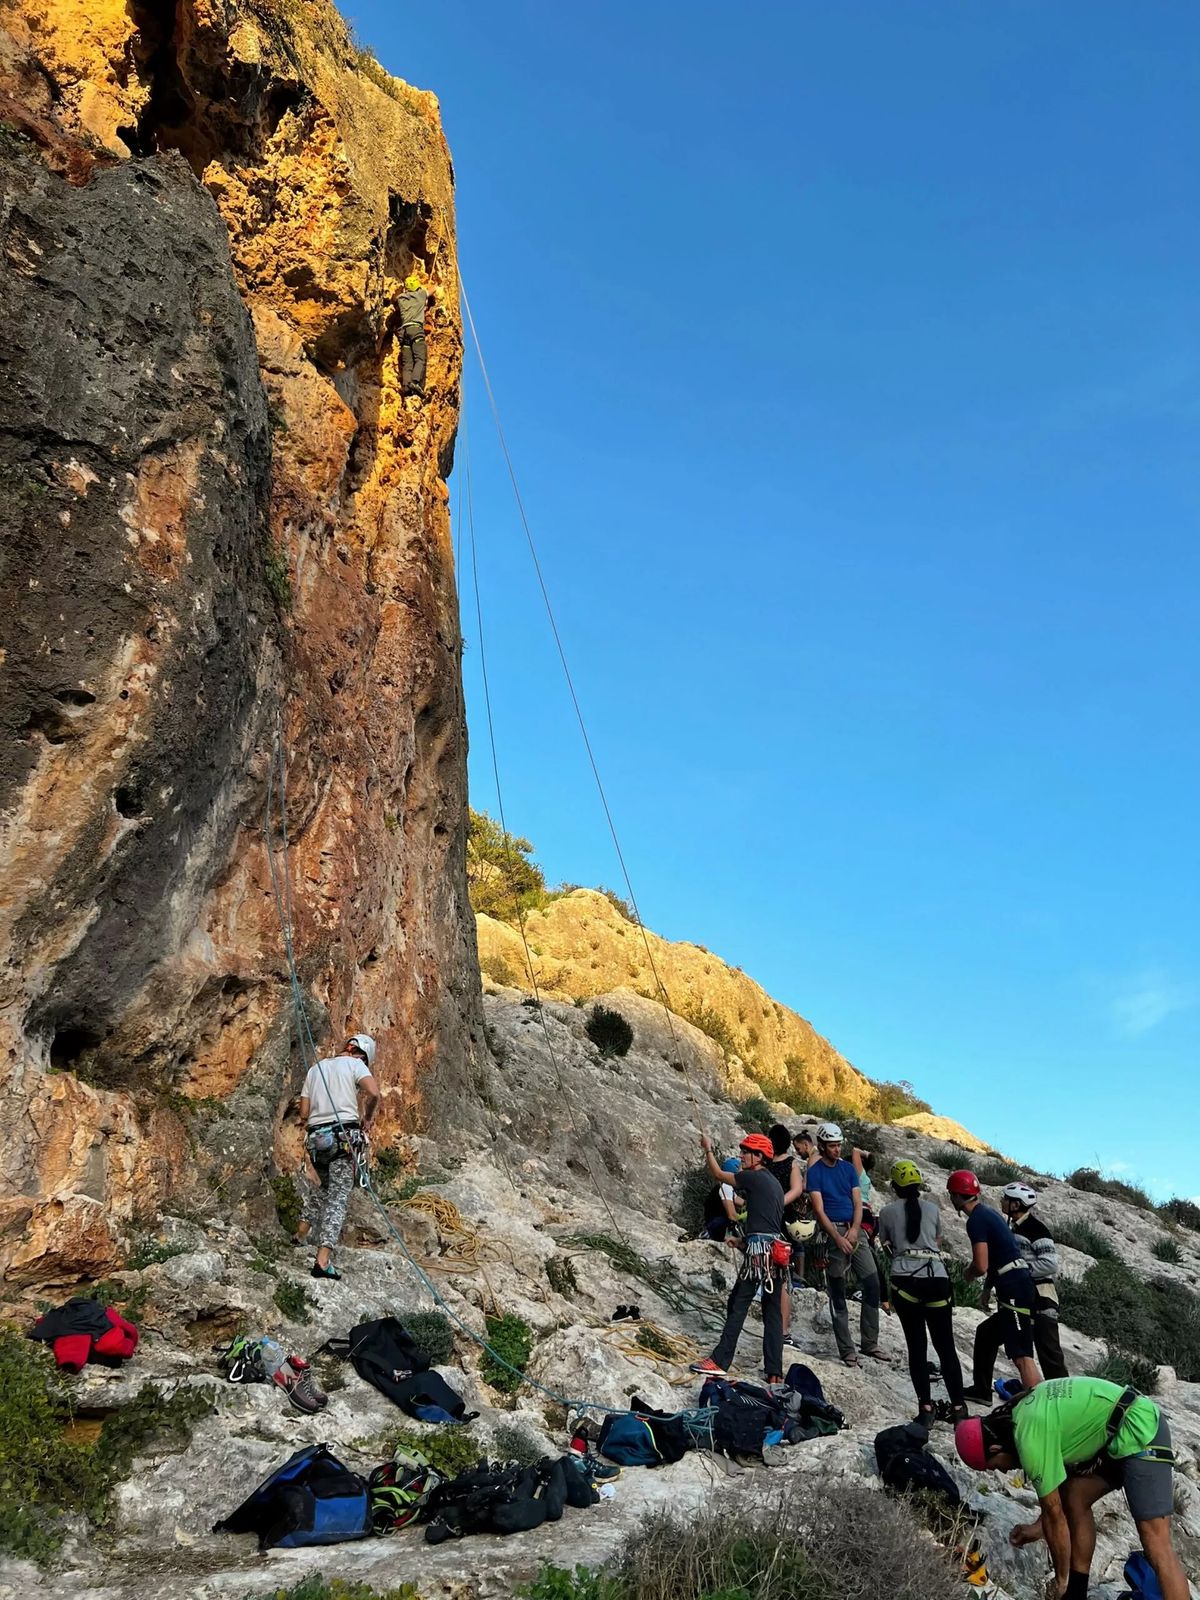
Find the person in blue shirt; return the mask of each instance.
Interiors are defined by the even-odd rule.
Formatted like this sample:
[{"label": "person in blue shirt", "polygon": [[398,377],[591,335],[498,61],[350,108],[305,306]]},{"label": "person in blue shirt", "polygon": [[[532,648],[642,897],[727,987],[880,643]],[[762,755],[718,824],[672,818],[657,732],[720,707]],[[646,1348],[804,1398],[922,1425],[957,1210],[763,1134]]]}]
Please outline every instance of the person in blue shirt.
[{"label": "person in blue shirt", "polygon": [[[1005,1351],[1015,1366],[1025,1390],[1031,1390],[1042,1381],[1042,1374],[1034,1356],[1034,1318],[1036,1295],[1033,1280],[1018,1243],[1002,1215],[982,1203],[979,1177],[967,1168],[951,1173],[946,1183],[955,1211],[966,1217],[967,1234],[972,1246],[972,1260],[965,1273],[967,1281],[984,1278],[988,1292],[994,1292]],[[992,1405],[992,1391],[981,1392],[974,1384],[965,1390],[965,1398],[983,1405]]]},{"label": "person in blue shirt", "polygon": [[880,1281],[874,1257],[862,1230],[862,1196],[859,1175],[854,1165],[841,1157],[842,1133],[836,1124],[823,1122],[817,1131],[818,1160],[808,1169],[807,1189],[818,1228],[829,1238],[829,1255],[826,1267],[826,1281],[835,1336],[842,1361],[849,1366],[860,1365],[850,1333],[845,1279],[852,1268],[861,1285],[860,1348],[863,1355],[886,1363],[892,1359],[879,1348]]}]

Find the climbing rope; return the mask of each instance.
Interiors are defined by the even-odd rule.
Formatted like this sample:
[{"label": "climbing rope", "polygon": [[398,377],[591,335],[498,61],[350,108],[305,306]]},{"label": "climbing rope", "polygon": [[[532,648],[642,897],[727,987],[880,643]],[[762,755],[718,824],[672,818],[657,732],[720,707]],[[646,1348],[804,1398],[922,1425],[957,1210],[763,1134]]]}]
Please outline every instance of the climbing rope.
[{"label": "climbing rope", "polygon": [[493,419],[551,631],[598,794],[651,972],[656,993],[662,1005],[674,1053],[683,1071],[689,1096],[696,1111],[700,1109],[690,1074],[680,1048],[668,993],[659,972],[639,905],[575,686],[517,478],[464,281],[460,272],[460,291],[466,317]]}]

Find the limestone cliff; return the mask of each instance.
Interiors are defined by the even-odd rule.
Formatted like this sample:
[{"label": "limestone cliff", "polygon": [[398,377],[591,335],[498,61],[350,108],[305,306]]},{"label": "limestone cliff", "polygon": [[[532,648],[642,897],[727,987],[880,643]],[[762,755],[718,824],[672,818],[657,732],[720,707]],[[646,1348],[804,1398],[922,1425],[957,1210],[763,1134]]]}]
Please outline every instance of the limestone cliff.
[{"label": "limestone cliff", "polygon": [[[557,998],[589,999],[623,987],[656,1000],[655,970],[675,1013],[696,1023],[721,1043],[731,1087],[750,1089],[749,1077],[766,1091],[803,1104],[835,1099],[848,1107],[869,1108],[875,1087],[800,1015],[772,999],[760,985],[701,946],[687,942],[671,942],[628,921],[603,893],[580,888],[527,915],[526,931],[539,990]],[[517,928],[484,915],[476,917],[481,969],[500,984],[529,984],[523,943]]]},{"label": "limestone cliff", "polygon": [[[391,1119],[417,1120],[430,1097],[462,1087],[480,1031],[473,934],[464,885],[465,733],[446,486],[457,422],[461,351],[453,219],[453,172],[434,97],[401,84],[355,46],[324,0],[10,0],[0,14],[0,307],[3,643],[0,780],[0,1050],[5,1130],[0,1139],[0,1265],[15,1282],[62,1281],[115,1260],[120,1229],[161,1201],[218,1183],[227,1202],[264,1196],[300,1062],[290,1044],[287,977],[263,844],[268,759],[277,725],[286,750],[299,971],[319,1038],[364,1026],[377,1036]],[[425,405],[401,398],[393,303],[399,280],[416,265],[436,289]]]}]

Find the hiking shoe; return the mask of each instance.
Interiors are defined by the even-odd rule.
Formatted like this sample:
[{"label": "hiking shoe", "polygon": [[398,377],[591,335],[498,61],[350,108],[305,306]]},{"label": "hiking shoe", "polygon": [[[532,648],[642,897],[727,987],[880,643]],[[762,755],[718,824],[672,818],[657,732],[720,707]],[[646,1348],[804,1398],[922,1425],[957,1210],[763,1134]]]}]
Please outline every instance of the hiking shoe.
[{"label": "hiking shoe", "polygon": [[983,1389],[972,1385],[964,1388],[964,1399],[978,1405],[990,1407],[993,1403],[993,1395],[991,1389]]},{"label": "hiking shoe", "polygon": [[289,1364],[298,1375],[307,1376],[308,1385],[313,1395],[321,1406],[327,1405],[328,1399],[327,1393],[320,1388],[310,1363],[304,1358],[294,1354],[288,1357]]},{"label": "hiking shoe", "polygon": [[324,1403],[316,1398],[309,1373],[294,1373],[289,1365],[285,1364],[276,1374],[276,1381],[284,1390],[290,1403],[298,1410],[307,1414],[315,1414],[324,1409]]},{"label": "hiking shoe", "polygon": [[689,1371],[708,1377],[726,1377],[728,1373],[710,1358],[704,1358],[703,1360],[690,1364]]}]

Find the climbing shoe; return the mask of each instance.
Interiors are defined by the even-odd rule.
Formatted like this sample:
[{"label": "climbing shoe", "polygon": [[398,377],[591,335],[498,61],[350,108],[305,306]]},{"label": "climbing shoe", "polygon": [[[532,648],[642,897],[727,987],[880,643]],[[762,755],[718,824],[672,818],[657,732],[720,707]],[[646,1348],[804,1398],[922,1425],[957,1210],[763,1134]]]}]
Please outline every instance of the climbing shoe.
[{"label": "climbing shoe", "polygon": [[314,1264],[310,1276],[317,1279],[324,1279],[334,1281],[340,1281],[342,1275],[334,1266],[330,1265],[323,1268]]}]

